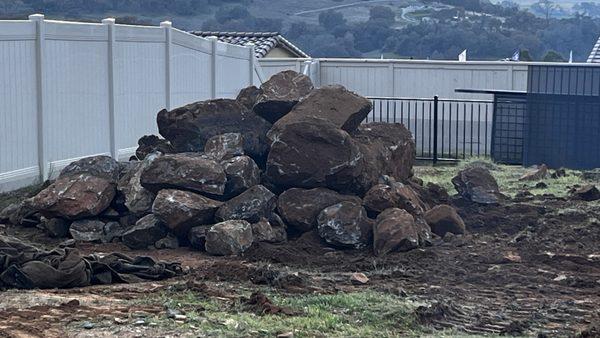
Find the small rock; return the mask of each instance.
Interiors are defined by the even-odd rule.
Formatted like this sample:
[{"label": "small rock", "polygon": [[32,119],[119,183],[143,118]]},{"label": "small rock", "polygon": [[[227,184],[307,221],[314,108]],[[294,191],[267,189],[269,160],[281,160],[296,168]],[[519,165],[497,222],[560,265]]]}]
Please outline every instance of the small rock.
[{"label": "small rock", "polygon": [[290,331],[291,332],[287,332],[283,333],[277,335],[277,338],[292,338],[294,337],[294,333]]},{"label": "small rock", "polygon": [[353,273],[350,278],[351,283],[355,285],[363,285],[368,283],[369,282],[369,278],[363,273]]},{"label": "small rock", "polygon": [[185,236],[192,227],[201,225],[214,224],[215,213],[222,203],[192,192],[169,189],[164,189],[158,193],[152,207],[152,211],[156,217],[163,221],[172,232],[179,236]]},{"label": "small rock", "polygon": [[104,227],[102,242],[105,243],[109,243],[113,241],[114,239],[119,238],[123,235],[127,228],[123,226],[118,222],[107,222]]},{"label": "small rock", "polygon": [[247,156],[239,156],[223,161],[220,163],[225,172],[227,181],[225,187],[225,191],[224,196],[231,198],[236,196],[256,185],[260,184],[261,171],[253,159]]},{"label": "small rock", "polygon": [[229,220],[215,225],[210,228],[206,234],[206,240],[205,247],[207,252],[214,255],[219,255],[223,256],[228,255],[238,255],[244,252],[252,245],[253,241],[252,227],[247,221],[241,220]]},{"label": "small rock", "polygon": [[551,175],[550,174],[551,178],[556,179],[567,176],[566,170],[562,168],[555,170]]},{"label": "small rock", "polygon": [[367,217],[367,213],[362,205],[355,203],[346,201],[331,206],[324,209],[319,215],[317,219],[319,235],[329,244],[335,247],[360,249],[365,247],[371,242],[373,222]]},{"label": "small rock", "polygon": [[92,323],[88,321],[87,321],[82,324],[82,327],[87,330],[92,329],[96,326]]},{"label": "small rock", "polygon": [[136,151],[136,158],[142,161],[151,153],[156,153],[167,154],[175,152],[173,146],[166,139],[162,139],[155,135],[145,135],[138,140],[138,147]]},{"label": "small rock", "polygon": [[498,185],[495,179],[488,170],[480,167],[469,167],[460,171],[452,180],[453,185],[459,194],[460,195],[467,200],[477,203],[484,204],[494,204],[498,203],[500,194]]},{"label": "small rock", "polygon": [[575,189],[573,189],[571,193],[573,198],[574,199],[578,199],[586,201],[592,201],[599,200],[600,198],[600,192],[596,186],[592,185],[585,185],[585,186]]},{"label": "small rock", "polygon": [[159,240],[167,235],[168,231],[163,222],[154,215],[150,214],[140,219],[135,226],[130,229],[123,234],[122,239],[123,243],[132,249],[144,249],[152,245]]},{"label": "small rock", "polygon": [[537,184],[536,182],[535,188],[538,189],[544,189],[548,188],[548,185],[544,182],[538,182]]},{"label": "small rock", "polygon": [[285,242],[287,238],[286,229],[281,226],[276,226],[272,225],[270,221],[266,218],[262,218],[257,222],[252,224],[252,229],[254,241],[259,242],[265,242],[274,243]]},{"label": "small rock", "polygon": [[114,320],[115,324],[123,325],[128,323],[128,320],[127,319],[115,317]]},{"label": "small rock", "polygon": [[208,226],[198,226],[190,229],[188,235],[188,239],[191,248],[201,251],[205,251],[206,235],[207,231],[211,228]]},{"label": "small rock", "polygon": [[432,232],[443,238],[446,233],[463,234],[466,232],[466,227],[464,222],[453,207],[446,205],[438,205],[425,213],[425,219],[427,223],[431,228]]},{"label": "small rock", "polygon": [[537,181],[548,178],[548,167],[544,164],[543,164],[539,166],[533,171],[532,171],[525,173],[520,179],[519,177],[519,181]]},{"label": "small rock", "polygon": [[376,218],[374,229],[374,242],[373,246],[375,255],[382,256],[393,251],[408,251],[416,248],[431,239],[427,224],[423,224],[419,219],[415,219],[412,215],[405,210],[396,208],[392,208],[384,211]]}]

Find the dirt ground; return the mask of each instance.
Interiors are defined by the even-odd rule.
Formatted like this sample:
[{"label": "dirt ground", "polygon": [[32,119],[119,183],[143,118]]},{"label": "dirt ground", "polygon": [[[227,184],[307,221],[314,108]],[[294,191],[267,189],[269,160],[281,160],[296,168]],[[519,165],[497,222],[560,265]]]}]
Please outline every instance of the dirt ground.
[{"label": "dirt ground", "polygon": [[[287,298],[360,293],[390,295],[413,304],[410,311],[419,328],[398,328],[381,336],[432,335],[506,335],[547,337],[564,336],[599,337],[600,330],[600,202],[573,201],[566,197],[542,195],[508,201],[496,206],[480,206],[451,197],[447,202],[457,207],[469,230],[467,235],[437,238],[433,246],[404,253],[394,253],[377,259],[370,251],[336,251],[325,247],[314,232],[280,245],[262,243],[254,246],[241,257],[216,258],[186,249],[151,251],[132,251],[119,244],[78,246],[83,253],[120,251],[133,255],[148,255],[162,260],[179,261],[189,271],[185,276],[167,281],[138,284],[103,286],[66,290],[8,290],[0,293],[0,337],[105,337],[118,335],[125,337],[158,336],[273,336],[271,331],[250,331],[231,325],[229,319],[210,316],[210,311],[239,314],[245,312],[253,313],[253,319],[268,316],[276,322],[310,309],[294,308]],[[7,228],[5,232],[48,246],[56,244],[35,229]],[[364,285],[352,285],[349,275],[360,271],[371,279]],[[194,316],[176,317],[167,313],[173,299],[177,299],[177,307]],[[273,298],[273,303],[263,300],[252,303],[247,296],[255,291]],[[219,333],[204,330],[215,321],[228,329]],[[290,327],[295,336],[313,336],[317,334]]]}]

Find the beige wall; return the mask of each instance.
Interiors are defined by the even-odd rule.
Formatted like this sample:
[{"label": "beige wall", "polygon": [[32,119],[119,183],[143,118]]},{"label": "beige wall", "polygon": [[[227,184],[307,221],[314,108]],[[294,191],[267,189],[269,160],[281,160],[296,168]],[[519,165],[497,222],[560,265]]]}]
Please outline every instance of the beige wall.
[{"label": "beige wall", "polygon": [[267,53],[268,54],[263,57],[266,58],[295,58],[296,56],[285,49],[280,47],[276,47]]}]

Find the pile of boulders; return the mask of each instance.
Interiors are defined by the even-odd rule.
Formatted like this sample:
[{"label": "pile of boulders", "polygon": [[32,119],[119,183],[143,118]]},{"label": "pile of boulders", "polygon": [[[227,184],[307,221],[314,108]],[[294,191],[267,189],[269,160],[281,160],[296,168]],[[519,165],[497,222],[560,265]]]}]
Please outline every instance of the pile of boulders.
[{"label": "pile of boulders", "polygon": [[[169,111],[161,110],[156,118],[161,137],[151,135],[142,137],[134,158],[122,164],[105,155],[85,158],[67,166],[54,182],[34,197],[3,211],[17,224],[33,215],[50,234],[57,237],[70,236],[78,241],[95,242],[121,241],[132,249],[171,248],[183,245],[217,255],[240,254],[258,242],[279,243],[312,231],[318,233],[324,244],[341,249],[372,248],[377,255],[414,249],[431,243],[432,236],[465,232],[465,225],[452,207],[428,205],[421,197],[422,186],[411,176],[415,157],[415,144],[409,131],[401,124],[381,123],[361,124],[372,108],[370,101],[340,86],[328,86],[316,89],[307,76],[291,71],[286,71],[275,75],[259,88],[251,87],[242,90],[236,99],[218,99],[198,102]],[[474,199],[488,201],[493,198],[488,188],[469,192]]]}]

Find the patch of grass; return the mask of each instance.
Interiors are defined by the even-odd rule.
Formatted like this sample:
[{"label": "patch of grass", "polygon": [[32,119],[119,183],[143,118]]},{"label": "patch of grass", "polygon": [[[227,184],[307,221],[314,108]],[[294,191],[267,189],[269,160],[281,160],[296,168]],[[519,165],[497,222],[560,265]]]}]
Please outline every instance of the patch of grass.
[{"label": "patch of grass", "polygon": [[[450,181],[459,171],[470,165],[480,165],[486,167],[498,182],[501,192],[512,197],[518,192],[524,190],[529,190],[533,195],[552,194],[559,197],[568,195],[569,188],[573,186],[594,183],[583,179],[580,171],[572,170],[566,170],[567,176],[554,179],[550,178],[539,181],[530,181],[522,182],[518,179],[533,169],[517,166],[496,164],[489,160],[485,159],[473,159],[462,161],[455,165],[425,166],[419,166],[415,167],[415,175],[420,178],[426,183],[431,182],[439,185],[443,187],[451,194],[457,193]],[[537,188],[535,187],[538,182],[543,182],[548,186],[544,188]]]},{"label": "patch of grass", "polygon": [[164,293],[157,299],[147,300],[153,302],[160,302],[170,308],[183,310],[188,318],[186,324],[178,324],[163,317],[158,325],[164,328],[178,326],[178,330],[189,332],[201,332],[207,336],[237,337],[242,336],[259,336],[270,337],[287,332],[294,332],[294,337],[312,337],[316,336],[339,337],[382,337],[417,336],[422,332],[414,314],[414,310],[418,304],[403,298],[388,294],[372,291],[352,293],[341,293],[333,295],[310,295],[288,296],[275,293],[267,294],[276,305],[290,308],[301,313],[295,316],[277,315],[260,315],[244,311],[244,305],[238,302],[203,298],[192,291],[175,293]]}]

